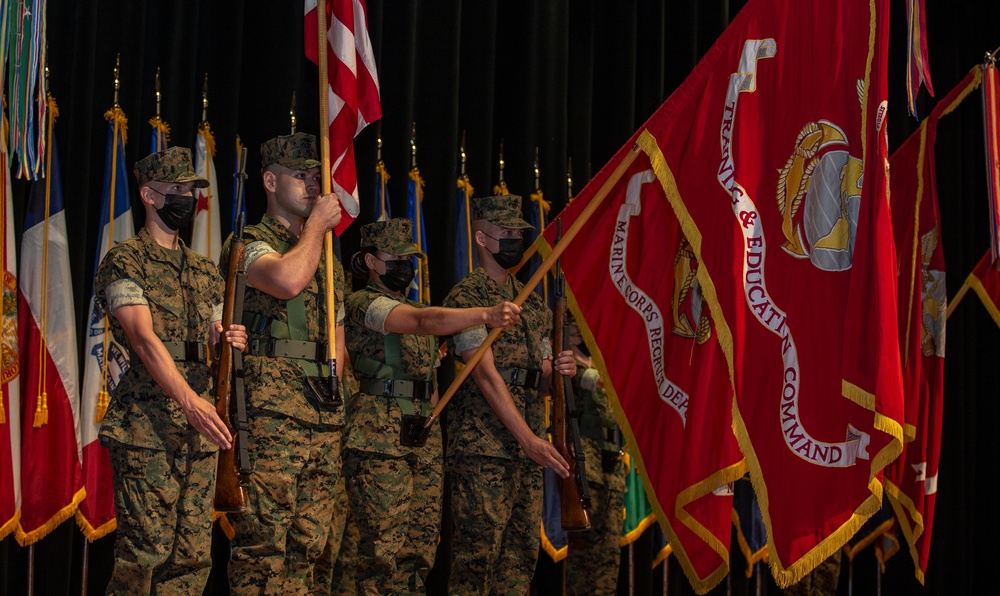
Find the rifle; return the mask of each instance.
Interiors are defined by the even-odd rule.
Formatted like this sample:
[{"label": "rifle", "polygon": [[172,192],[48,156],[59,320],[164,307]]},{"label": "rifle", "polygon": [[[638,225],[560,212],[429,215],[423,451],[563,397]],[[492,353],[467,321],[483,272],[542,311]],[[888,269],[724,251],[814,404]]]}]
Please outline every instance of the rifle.
[{"label": "rifle", "polygon": [[[591,526],[588,510],[591,506],[589,486],[586,475],[586,463],[580,438],[579,415],[571,382],[572,377],[553,371],[559,378],[552,384],[553,412],[552,426],[553,444],[569,465],[570,474],[566,479],[558,478],[560,493],[562,528],[567,531],[582,531],[589,530]],[[557,259],[555,266],[555,300],[553,326],[554,344],[561,350],[565,349],[566,341],[566,334],[564,329],[567,306],[564,275]],[[567,432],[571,435],[573,444],[572,455],[569,450]],[[561,234],[560,225],[561,221],[557,219],[557,237]]]},{"label": "rifle", "polygon": [[[216,382],[217,413],[235,438],[231,449],[219,451],[214,509],[220,512],[243,512],[246,507],[246,488],[249,484],[251,470],[248,449],[248,427],[243,376],[242,353],[231,346],[223,336],[222,340],[225,344],[220,351]],[[228,330],[233,321],[242,319],[244,296],[246,282],[244,226],[245,222],[242,207],[246,169],[247,150],[244,146],[239,159],[236,187],[236,208],[237,216],[231,241],[222,321],[223,331]]]}]

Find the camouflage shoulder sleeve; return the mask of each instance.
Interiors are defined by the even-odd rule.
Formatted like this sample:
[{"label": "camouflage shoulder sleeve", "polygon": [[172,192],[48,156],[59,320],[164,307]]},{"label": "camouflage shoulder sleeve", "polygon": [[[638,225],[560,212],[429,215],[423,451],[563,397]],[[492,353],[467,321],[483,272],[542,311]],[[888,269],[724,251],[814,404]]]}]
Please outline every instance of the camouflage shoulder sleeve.
[{"label": "camouflage shoulder sleeve", "polygon": [[378,296],[371,303],[366,310],[364,320],[365,326],[384,335],[389,334],[385,329],[385,321],[391,311],[402,303],[387,296]]},{"label": "camouflage shoulder sleeve", "polygon": [[248,243],[245,248],[244,257],[245,266],[247,269],[259,258],[267,254],[275,253],[277,252],[275,248],[265,241],[261,240],[256,240]]},{"label": "camouflage shoulder sleeve", "polygon": [[148,305],[142,286],[132,278],[124,278],[113,281],[106,287],[104,295],[107,302],[109,311],[113,313],[117,309],[122,306],[141,305]]},{"label": "camouflage shoulder sleeve", "polygon": [[585,368],[580,378],[580,387],[585,390],[590,391],[597,391],[597,385],[600,379],[599,371],[595,368]]},{"label": "camouflage shoulder sleeve", "polygon": [[466,351],[472,349],[477,349],[486,339],[488,335],[485,325],[479,325],[479,326],[468,328],[454,334],[452,338],[455,348],[455,353],[460,356]]}]

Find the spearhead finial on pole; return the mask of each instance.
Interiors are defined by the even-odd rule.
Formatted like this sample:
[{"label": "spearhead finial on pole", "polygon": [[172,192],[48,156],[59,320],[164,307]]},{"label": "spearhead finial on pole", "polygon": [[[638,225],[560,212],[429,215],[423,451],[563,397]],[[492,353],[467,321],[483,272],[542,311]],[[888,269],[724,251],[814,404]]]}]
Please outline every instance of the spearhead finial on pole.
[{"label": "spearhead finial on pole", "polygon": [[537,145],[536,147],[534,165],[535,187],[536,191],[540,190],[540,180],[539,157],[539,149]]},{"label": "spearhead finial on pole", "polygon": [[504,141],[502,138],[501,140],[499,152],[499,183],[501,187],[505,184],[504,175],[504,152],[503,147]]},{"label": "spearhead finial on pole", "polygon": [[378,121],[377,128],[377,163],[382,163],[382,151],[383,143],[381,135],[381,120]]},{"label": "spearhead finial on pole", "polygon": [[416,153],[417,151],[415,139],[416,133],[416,126],[414,121],[411,128],[411,137],[410,141],[411,145],[411,168],[416,168]]},{"label": "spearhead finial on pole", "polygon": [[463,130],[460,147],[461,170],[461,175],[464,176],[466,175],[466,167],[467,157],[465,149],[466,141],[466,132],[467,131]]},{"label": "spearhead finial on pole", "polygon": [[207,71],[204,76],[203,88],[202,101],[202,113],[201,122],[207,122],[208,95],[208,76]]},{"label": "spearhead finial on pole", "polygon": [[573,197],[572,169],[572,159],[573,158],[569,157],[566,175],[567,191],[567,205],[572,201]]},{"label": "spearhead finial on pole", "polygon": [[114,96],[113,107],[118,109],[119,105],[119,98],[120,80],[119,76],[120,72],[120,53],[116,55],[114,71]]},{"label": "spearhead finial on pole", "polygon": [[290,118],[291,134],[295,134],[297,122],[296,121],[296,93],[293,89],[291,100],[290,111]]},{"label": "spearhead finial on pole", "polygon": [[157,67],[155,78],[155,88],[156,110],[156,117],[159,118],[161,114],[161,97],[160,74],[160,67]]}]

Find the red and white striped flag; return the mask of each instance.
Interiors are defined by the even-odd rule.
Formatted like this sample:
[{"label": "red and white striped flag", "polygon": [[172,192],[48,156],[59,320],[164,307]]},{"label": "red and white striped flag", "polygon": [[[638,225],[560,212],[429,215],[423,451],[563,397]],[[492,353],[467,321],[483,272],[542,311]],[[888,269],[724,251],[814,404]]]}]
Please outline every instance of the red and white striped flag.
[{"label": "red and white striped flag", "polygon": [[[73,515],[86,495],[83,483],[79,414],[79,378],[76,329],[64,204],[56,144],[49,134],[46,178],[34,182],[28,201],[22,243],[18,309],[22,377],[22,479],[23,495],[22,514],[16,539],[23,546],[37,542]],[[49,110],[54,118],[57,113],[54,100],[49,98]]]},{"label": "red and white striped flag", "polygon": [[[335,230],[338,236],[359,214],[358,190],[353,143],[353,139],[369,124],[380,118],[382,114],[379,95],[379,85],[374,55],[368,33],[365,0],[330,0],[326,2],[329,93],[330,154],[332,161],[332,180],[350,194],[354,201],[348,201],[344,193],[338,193],[344,209],[343,218]],[[311,61],[318,63],[318,25],[317,0],[305,0],[305,54]]]}]

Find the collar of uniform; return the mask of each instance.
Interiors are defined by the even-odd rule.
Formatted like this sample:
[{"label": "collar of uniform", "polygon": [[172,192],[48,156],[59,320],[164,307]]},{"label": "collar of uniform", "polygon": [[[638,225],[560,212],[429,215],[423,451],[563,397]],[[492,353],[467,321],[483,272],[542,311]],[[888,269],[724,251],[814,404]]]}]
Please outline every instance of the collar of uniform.
[{"label": "collar of uniform", "polygon": [[[176,261],[170,256],[167,249],[159,244],[152,236],[144,226],[136,235],[142,243],[147,253],[151,259],[160,262],[168,263],[175,266]],[[183,254],[187,249],[182,239],[178,238],[178,248]]]},{"label": "collar of uniform", "polygon": [[490,276],[482,266],[477,266],[473,273],[482,277],[490,287],[494,288],[499,291],[503,288],[511,287],[513,296],[517,296],[523,286],[516,277],[508,272],[508,283],[499,283]]},{"label": "collar of uniform", "polygon": [[295,245],[298,239],[283,223],[266,212],[258,225],[269,229],[278,239],[286,242],[290,245]]}]

